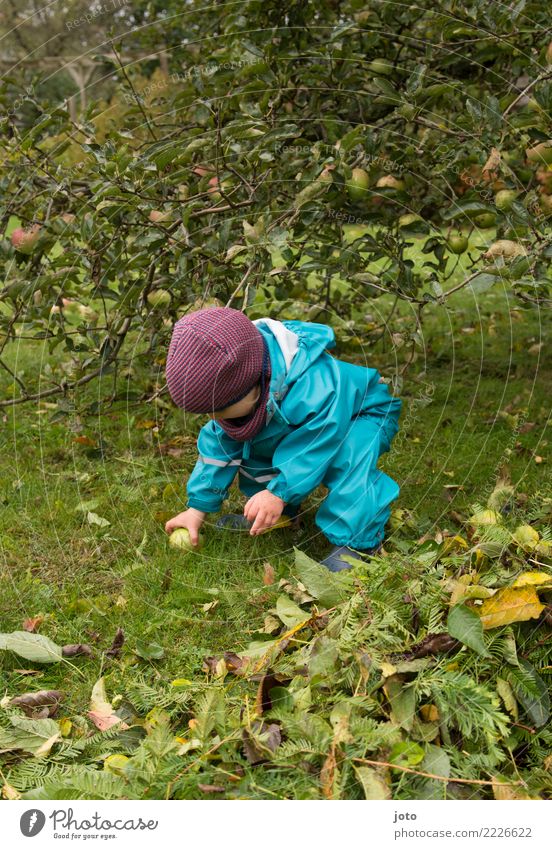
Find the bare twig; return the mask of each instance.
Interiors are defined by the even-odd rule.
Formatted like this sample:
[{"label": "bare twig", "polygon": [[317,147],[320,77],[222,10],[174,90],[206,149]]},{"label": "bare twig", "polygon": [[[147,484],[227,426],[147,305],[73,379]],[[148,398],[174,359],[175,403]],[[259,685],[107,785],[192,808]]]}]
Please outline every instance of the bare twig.
[{"label": "bare twig", "polygon": [[[471,779],[452,778],[417,770],[389,762],[360,758],[353,758],[353,761],[378,766],[384,766],[417,775],[446,782],[484,785],[496,785],[500,783],[496,781]],[[527,786],[523,780],[509,782],[506,786],[519,785]],[[503,786],[502,781],[499,786]]]}]

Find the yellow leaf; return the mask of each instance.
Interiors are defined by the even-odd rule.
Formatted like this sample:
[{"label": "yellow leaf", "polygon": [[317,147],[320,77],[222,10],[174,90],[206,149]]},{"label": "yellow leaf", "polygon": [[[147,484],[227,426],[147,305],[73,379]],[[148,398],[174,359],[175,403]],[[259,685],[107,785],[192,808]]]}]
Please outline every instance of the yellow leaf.
[{"label": "yellow leaf", "polygon": [[526,524],[518,526],[512,535],[515,542],[522,548],[528,550],[534,550],[540,539],[539,533],[531,526]]},{"label": "yellow leaf", "polygon": [[517,720],[518,716],[518,706],[512,689],[509,683],[500,677],[497,677],[496,682],[496,689],[509,713]]},{"label": "yellow leaf", "polygon": [[391,794],[390,785],[382,775],[372,767],[355,765],[354,768],[359,781],[363,789],[366,800],[387,800],[391,799]]},{"label": "yellow leaf", "polygon": [[383,677],[386,678],[396,673],[397,670],[395,666],[390,663],[383,661],[381,664],[381,668]]},{"label": "yellow leaf", "polygon": [[452,552],[457,552],[468,548],[468,544],[464,538],[458,535],[450,537],[445,537],[442,544],[440,555],[445,556]]},{"label": "yellow leaf", "polygon": [[523,621],[533,618],[537,618],[545,607],[540,601],[534,587],[529,586],[515,588],[507,587],[500,589],[492,598],[486,599],[479,608],[473,608],[480,616],[484,629],[494,628],[514,622]]},{"label": "yellow leaf", "polygon": [[526,572],[518,576],[512,585],[512,587],[519,587],[531,585],[536,586],[552,583],[552,574],[540,572],[532,571],[530,572]]},{"label": "yellow leaf", "polygon": [[65,717],[60,719],[58,724],[59,724],[61,734],[63,737],[67,737],[70,735],[72,728],[72,721]]},{"label": "yellow leaf", "polygon": [[499,776],[493,776],[493,793],[496,800],[508,801],[511,800],[528,800],[532,798],[523,789],[521,785],[517,785],[509,784],[506,780]]},{"label": "yellow leaf", "polygon": [[114,754],[107,757],[104,762],[104,770],[116,775],[122,775],[129,760],[127,756],[120,754]]}]

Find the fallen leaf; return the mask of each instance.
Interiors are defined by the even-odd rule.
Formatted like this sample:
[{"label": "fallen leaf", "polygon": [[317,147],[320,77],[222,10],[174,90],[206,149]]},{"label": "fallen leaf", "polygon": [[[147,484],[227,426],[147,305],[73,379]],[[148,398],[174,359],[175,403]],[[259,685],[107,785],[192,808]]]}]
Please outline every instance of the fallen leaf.
[{"label": "fallen leaf", "polygon": [[45,636],[25,631],[16,631],[8,634],[0,634],[0,650],[9,650],[28,660],[41,663],[48,663],[59,662],[62,658],[62,652],[61,647]]},{"label": "fallen leaf", "polygon": [[97,447],[98,445],[96,440],[85,435],[81,435],[74,438],[73,442],[91,447]]},{"label": "fallen leaf", "polygon": [[55,742],[60,739],[61,733],[58,724],[52,718],[30,719],[11,715],[10,719],[11,727],[0,727],[0,752],[7,752],[17,750],[29,752],[37,757],[43,757],[48,754]]},{"label": "fallen leaf", "polygon": [[40,615],[35,617],[25,619],[22,626],[24,630],[30,633],[35,633],[38,628],[44,620],[44,616]]},{"label": "fallen leaf", "polygon": [[91,696],[91,708],[87,715],[96,727],[101,731],[107,730],[115,725],[120,724],[121,730],[129,728],[115,713],[112,705],[107,699],[103,676],[94,685]]},{"label": "fallen leaf", "polygon": [[87,512],[87,519],[88,523],[92,525],[96,525],[100,527],[108,527],[111,523],[106,519],[100,516],[92,511]]},{"label": "fallen leaf", "polygon": [[358,779],[364,791],[365,799],[370,800],[391,799],[391,792],[389,782],[372,767],[355,765],[354,768]]},{"label": "fallen leaf", "polygon": [[120,653],[125,641],[124,631],[120,626],[117,630],[111,646],[105,653],[107,657],[117,658],[120,654]]},{"label": "fallen leaf", "polygon": [[198,783],[198,787],[201,792],[206,793],[225,793],[225,788],[221,786],[217,785],[213,785]]},{"label": "fallen leaf", "polygon": [[531,585],[534,586],[542,586],[552,583],[552,574],[532,571],[523,573],[516,578],[511,587],[519,587]]},{"label": "fallen leaf", "polygon": [[73,657],[83,655],[88,656],[92,656],[93,654],[92,648],[86,644],[69,644],[62,647],[62,653],[64,657]]},{"label": "fallen leaf", "polygon": [[507,780],[499,776],[493,776],[492,781],[493,794],[496,800],[506,801],[515,800],[528,800],[532,798],[518,785],[509,784]]},{"label": "fallen leaf", "polygon": [[22,709],[26,716],[35,719],[41,719],[54,716],[58,708],[63,695],[62,691],[56,690],[42,690],[40,691],[25,693],[10,700],[11,705]]},{"label": "fallen leaf", "polygon": [[264,569],[263,576],[263,585],[268,586],[274,584],[275,580],[275,571],[273,567],[269,562],[265,562],[263,568]]},{"label": "fallen leaf", "polygon": [[21,799],[21,794],[11,785],[7,782],[5,782],[2,787],[2,798],[9,800],[17,800]]},{"label": "fallen leaf", "polygon": [[337,781],[339,774],[337,767],[335,752],[335,748],[333,746],[326,758],[320,772],[320,782],[323,794],[326,799],[330,800],[338,798]]},{"label": "fallen leaf", "polygon": [[135,654],[146,660],[159,659],[164,656],[164,648],[155,642],[147,643],[143,640],[137,639],[136,642]]},{"label": "fallen leaf", "polygon": [[254,721],[249,729],[244,729],[242,736],[244,744],[244,753],[249,763],[254,764],[260,763],[269,759],[271,754],[277,749],[281,742],[281,735],[280,728],[276,723],[266,724],[260,721]]},{"label": "fallen leaf", "polygon": [[483,601],[480,607],[474,608],[481,619],[484,629],[497,627],[515,622],[525,621],[534,618],[538,618],[545,607],[540,601],[534,586],[523,586],[521,587],[506,587],[501,589],[492,597]]}]

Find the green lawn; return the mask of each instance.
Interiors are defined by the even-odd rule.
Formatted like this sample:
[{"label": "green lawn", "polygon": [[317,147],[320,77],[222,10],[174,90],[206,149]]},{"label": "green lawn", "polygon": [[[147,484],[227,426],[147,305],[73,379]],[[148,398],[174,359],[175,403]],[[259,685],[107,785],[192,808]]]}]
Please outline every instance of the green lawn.
[{"label": "green lawn", "polygon": [[[196,459],[194,440],[172,447],[178,455],[160,454],[157,446],[186,434],[179,412],[122,400],[97,416],[81,420],[76,415],[51,423],[52,409],[45,403],[5,409],[0,422],[2,631],[20,630],[26,617],[45,617],[38,630],[60,644],[89,643],[95,655],[42,666],[3,651],[0,679],[3,691],[11,697],[28,690],[60,688],[65,694],[59,715],[73,721],[73,734],[81,728],[94,682],[104,673],[108,696],[124,695],[145,710],[162,703],[178,714],[170,694],[186,694],[187,681],[205,681],[202,658],[227,650],[244,650],[274,602],[275,585],[263,586],[264,563],[273,564],[277,580],[293,573],[293,545],[317,560],[328,548],[312,521],[322,490],[309,497],[302,531],[279,530],[254,539],[242,532],[216,531],[211,520],[206,527],[206,545],[200,553],[188,555],[169,549],[163,527],[165,519],[184,508],[186,478]],[[508,470],[518,498],[509,521],[513,527],[551,492],[550,395],[552,364],[549,333],[537,311],[522,308],[499,290],[477,297],[463,292],[454,297],[447,311],[430,307],[424,330],[424,348],[404,379],[402,428],[381,465],[402,487],[396,507],[408,510],[410,526],[389,534],[387,549],[399,553],[419,537],[446,531],[465,533],[460,520],[470,515],[472,504],[485,504],[500,472]],[[253,799],[287,796],[286,783],[270,772],[257,782],[252,777],[242,794]],[[393,369],[395,352],[388,346],[374,353],[373,362],[387,377]],[[119,626],[125,631],[125,647],[115,662],[104,657]],[[318,779],[306,775],[294,795],[318,798]],[[26,371],[36,368],[37,354],[20,345],[17,367]],[[392,797],[410,799],[416,790],[402,774]],[[163,648],[163,657],[145,660],[133,650],[154,644]],[[226,509],[240,509],[243,500],[235,489]],[[25,791],[25,781],[15,769],[9,780]],[[110,525],[89,524],[89,512],[108,521]],[[202,420],[193,420],[191,434]],[[203,796],[196,789],[183,794]],[[158,434],[150,425],[158,419]]]}]

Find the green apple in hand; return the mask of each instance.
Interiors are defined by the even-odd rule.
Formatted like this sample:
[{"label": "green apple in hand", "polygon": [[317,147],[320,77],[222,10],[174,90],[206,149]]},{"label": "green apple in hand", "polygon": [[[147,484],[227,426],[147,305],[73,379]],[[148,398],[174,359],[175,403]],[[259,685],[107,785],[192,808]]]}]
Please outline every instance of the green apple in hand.
[{"label": "green apple in hand", "polygon": [[173,547],[183,549],[187,551],[196,551],[203,546],[204,538],[202,534],[199,534],[199,539],[196,547],[192,544],[189,532],[187,528],[176,528],[171,534],[169,538],[169,544]]}]

